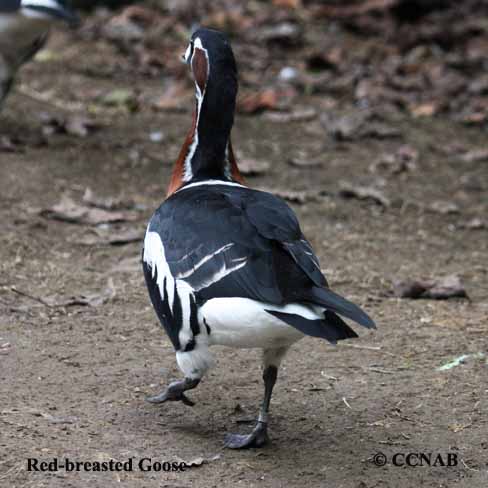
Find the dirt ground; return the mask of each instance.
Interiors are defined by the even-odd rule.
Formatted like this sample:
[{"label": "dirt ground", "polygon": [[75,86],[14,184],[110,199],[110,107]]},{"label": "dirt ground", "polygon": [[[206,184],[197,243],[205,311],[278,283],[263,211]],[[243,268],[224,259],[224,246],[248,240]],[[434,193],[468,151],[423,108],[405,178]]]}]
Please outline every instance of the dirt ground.
[{"label": "dirt ground", "polygon": [[[247,180],[251,186],[303,191],[320,196],[293,206],[333,288],[362,305],[378,323],[378,330],[336,347],[308,337],[294,346],[284,362],[272,402],[271,444],[262,450],[234,451],[222,449],[225,432],[250,429],[262,396],[258,351],[216,350],[217,366],[189,396],[197,403],[192,409],[182,404],[151,405],[143,399],[179,376],[170,342],[159,327],[146,292],[139,263],[141,240],[122,245],[103,244],[104,232],[143,231],[150,214],[163,199],[171,166],[190,122],[190,107],[182,113],[155,112],[143,107],[134,114],[115,109],[97,115],[102,127],[84,139],[67,133],[42,136],[41,112],[64,117],[70,112],[21,94],[18,86],[1,115],[0,134],[21,142],[0,156],[0,487],[69,487],[91,486],[170,487],[348,487],[488,487],[488,391],[486,354],[488,350],[488,227],[465,224],[488,216],[488,163],[458,158],[454,148],[486,149],[486,131],[445,120],[396,118],[388,122],[401,131],[401,139],[366,139],[349,143],[332,143],[317,120],[282,124],[263,117],[238,117],[232,139],[240,157],[271,162],[269,171]],[[53,89],[61,99],[92,90],[134,87],[146,94],[159,91],[158,80],[125,75],[112,79],[95,75],[85,67],[103,58],[86,41],[84,59],[63,58],[29,64],[22,73],[23,84],[41,92]],[[79,203],[87,187],[97,196],[131,201],[136,220],[98,227],[55,220],[38,211],[53,206],[66,194]],[[27,472],[27,458],[51,460],[55,457],[83,461],[146,459],[165,461],[211,460],[182,472]],[[470,298],[439,301],[394,298],[391,285],[395,279],[443,277],[454,273],[461,277]],[[371,163],[407,144],[419,152],[415,167],[400,174],[371,172]],[[457,454],[457,466],[394,466],[391,461],[395,453]],[[375,187],[391,201],[386,207],[367,200],[345,199],[338,194],[339,182]],[[321,161],[318,166],[296,167],[287,162],[292,155]],[[78,305],[69,299],[98,295],[102,304]],[[463,363],[442,371],[436,369],[462,355],[470,355]],[[380,452],[389,458],[385,467],[375,466],[373,457]],[[67,34],[57,34],[49,46],[63,46]],[[302,99],[304,106],[316,106],[318,99]],[[450,211],[435,202],[457,204]]]}]

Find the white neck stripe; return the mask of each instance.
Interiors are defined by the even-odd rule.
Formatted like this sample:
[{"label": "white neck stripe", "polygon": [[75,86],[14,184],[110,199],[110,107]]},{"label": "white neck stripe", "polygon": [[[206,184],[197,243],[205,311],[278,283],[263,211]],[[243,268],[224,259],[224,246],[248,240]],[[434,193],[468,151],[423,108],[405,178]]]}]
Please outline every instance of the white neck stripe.
[{"label": "white neck stripe", "polygon": [[175,192],[176,193],[185,189],[198,186],[211,185],[221,185],[232,186],[236,187],[247,188],[247,187],[238,183],[228,181],[216,180],[205,180],[203,181],[202,181],[191,183],[182,187]]},{"label": "white neck stripe", "polygon": [[59,9],[60,7],[59,3],[55,0],[22,0],[21,3],[21,7],[25,8],[34,7],[42,7],[54,9]]},{"label": "white neck stripe", "polygon": [[[202,105],[205,94],[205,88],[201,90],[197,82],[195,81],[197,105],[197,110],[195,128],[193,136],[193,139],[184,162],[184,168],[183,181],[186,182],[191,181],[193,174],[191,163],[193,157],[197,149],[199,141],[198,138],[198,129]],[[197,48],[203,51],[205,55],[207,63],[207,81],[209,76],[210,68],[208,52],[202,45],[200,38],[196,38],[194,41],[194,47],[192,60]]]}]

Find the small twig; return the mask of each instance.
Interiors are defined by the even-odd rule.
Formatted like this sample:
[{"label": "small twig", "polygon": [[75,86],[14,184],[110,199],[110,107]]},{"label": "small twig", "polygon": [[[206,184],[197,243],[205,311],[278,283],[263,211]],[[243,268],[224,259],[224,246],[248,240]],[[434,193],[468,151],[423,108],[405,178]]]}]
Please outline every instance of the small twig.
[{"label": "small twig", "polygon": [[352,409],[352,408],[348,402],[345,397],[342,397],[342,400],[346,406],[347,407],[350,409]]},{"label": "small twig", "polygon": [[466,429],[467,428],[471,427],[473,424],[473,422],[471,421],[467,424],[461,424],[456,427],[454,427],[453,432],[457,433],[462,431]]},{"label": "small twig", "polygon": [[[18,476],[19,473],[24,469],[23,464],[19,462],[6,471],[1,475],[0,476],[0,480],[4,479],[11,474],[12,472],[14,477]],[[5,464],[7,463],[2,463]]]},{"label": "small twig", "polygon": [[362,349],[380,351],[382,347],[378,346],[368,346],[364,345],[348,344],[347,343],[340,345],[343,347],[349,347],[358,349]]},{"label": "small twig", "polygon": [[465,459],[461,459],[461,462],[465,468],[472,471],[478,472],[481,470],[473,468],[467,465],[465,461],[463,460]]},{"label": "small twig", "polygon": [[358,349],[376,351],[381,352],[381,353],[395,357],[395,354],[385,351],[379,346],[372,346],[360,345],[344,343],[345,344],[341,344],[341,347],[348,347]]},{"label": "small twig", "polygon": [[15,286],[10,286],[10,290],[20,295],[28,298],[42,304],[43,305],[50,308],[54,308],[56,307],[46,301],[42,298],[37,296],[31,295],[14,287]]},{"label": "small twig", "polygon": [[338,381],[338,378],[334,376],[326,374],[324,371],[321,371],[321,376],[326,377],[324,378],[330,379],[336,381]]},{"label": "small twig", "polygon": [[60,103],[52,99],[48,94],[40,92],[27,86],[23,84],[15,88],[18,93],[35,101],[49,105],[58,109],[73,112],[79,111],[83,109],[83,105],[80,103],[76,103],[70,102]]},{"label": "small twig", "polygon": [[398,441],[394,441],[382,440],[384,441],[379,441],[379,444],[388,445],[402,445],[405,443]]},{"label": "small twig", "polygon": [[395,372],[393,371],[383,369],[379,368],[371,367],[369,369],[370,371],[379,373],[384,374],[395,374]]}]

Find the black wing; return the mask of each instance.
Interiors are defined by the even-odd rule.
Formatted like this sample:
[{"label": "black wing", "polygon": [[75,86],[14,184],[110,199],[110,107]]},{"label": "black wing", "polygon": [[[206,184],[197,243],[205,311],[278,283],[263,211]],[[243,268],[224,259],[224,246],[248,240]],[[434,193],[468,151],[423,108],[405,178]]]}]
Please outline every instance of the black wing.
[{"label": "black wing", "polygon": [[244,188],[220,185],[210,186],[206,185],[181,190],[168,199],[157,211],[151,221],[149,230],[158,232],[164,245],[167,261],[174,277],[186,281],[194,289],[197,301],[201,303],[215,297],[243,297],[279,305],[301,301],[316,304],[349,318],[367,327],[373,327],[374,323],[360,308],[329,290],[312,248],[301,232],[296,216],[284,201],[268,193]]},{"label": "black wing", "polygon": [[3,0],[0,4],[0,14],[5,13],[11,13],[15,12],[19,10],[21,6],[21,0]]}]

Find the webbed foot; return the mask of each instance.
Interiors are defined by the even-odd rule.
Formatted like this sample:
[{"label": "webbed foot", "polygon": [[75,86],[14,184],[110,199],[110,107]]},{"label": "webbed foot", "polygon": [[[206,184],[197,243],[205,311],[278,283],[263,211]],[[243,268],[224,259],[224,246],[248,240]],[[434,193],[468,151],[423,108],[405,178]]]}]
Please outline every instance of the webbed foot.
[{"label": "webbed foot", "polygon": [[176,381],[171,383],[164,391],[157,395],[145,398],[148,402],[157,404],[166,402],[167,401],[182,401],[185,405],[192,406],[196,404],[188,398],[184,393],[187,390],[192,389],[196,387],[200,381],[200,379],[195,379],[185,378],[184,380]]},{"label": "webbed foot", "polygon": [[259,448],[270,442],[267,433],[267,423],[258,421],[256,425],[251,433],[247,435],[231,434],[227,434],[225,438],[225,442],[224,447],[232,449]]}]

